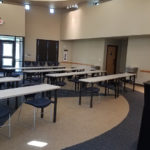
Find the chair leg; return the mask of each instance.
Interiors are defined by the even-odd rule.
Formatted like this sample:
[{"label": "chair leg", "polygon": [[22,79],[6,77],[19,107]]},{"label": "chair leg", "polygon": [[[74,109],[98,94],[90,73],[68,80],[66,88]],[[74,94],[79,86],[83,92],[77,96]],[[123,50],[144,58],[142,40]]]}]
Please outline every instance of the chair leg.
[{"label": "chair leg", "polygon": [[19,122],[21,112],[22,110],[22,104],[21,104],[18,116],[18,120]]},{"label": "chair leg", "polygon": [[34,128],[35,130],[36,122],[36,108],[34,106],[34,121],[33,119]]},{"label": "chair leg", "polygon": [[11,138],[11,118],[9,113],[8,127],[8,137]]}]

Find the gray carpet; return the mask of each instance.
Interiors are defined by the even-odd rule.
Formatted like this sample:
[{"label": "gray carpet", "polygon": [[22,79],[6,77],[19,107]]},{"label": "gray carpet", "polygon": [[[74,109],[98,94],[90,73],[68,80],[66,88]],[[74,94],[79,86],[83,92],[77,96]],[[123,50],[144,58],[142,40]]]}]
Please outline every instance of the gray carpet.
[{"label": "gray carpet", "polygon": [[132,92],[132,91],[128,89],[128,92],[122,94],[127,100],[129,104],[130,110],[127,116],[123,122],[116,127],[109,131],[103,134],[88,141],[63,149],[66,150],[136,150],[141,121],[142,114],[144,101],[144,94],[137,92]]}]

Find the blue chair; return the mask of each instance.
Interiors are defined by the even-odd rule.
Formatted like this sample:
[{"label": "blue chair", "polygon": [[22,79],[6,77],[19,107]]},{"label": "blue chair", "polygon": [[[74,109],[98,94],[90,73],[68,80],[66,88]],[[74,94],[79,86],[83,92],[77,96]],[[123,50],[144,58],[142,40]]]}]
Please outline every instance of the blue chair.
[{"label": "blue chair", "polygon": [[54,62],[54,66],[58,66],[59,64],[59,62]]},{"label": "blue chair", "polygon": [[49,66],[53,66],[54,64],[54,62],[50,61],[48,61],[47,64]]},{"label": "blue chair", "polygon": [[38,66],[38,62],[32,62],[32,64],[35,68],[36,67]]},{"label": "blue chair", "polygon": [[39,62],[40,66],[44,66],[45,64],[45,62],[43,61],[41,61]]},{"label": "blue chair", "polygon": [[[42,117],[44,113],[44,108],[50,105],[52,102],[50,99],[43,97],[39,98],[33,98],[32,100],[28,100],[24,103],[30,105],[34,107],[34,114],[33,125],[35,129],[36,123],[36,107],[37,109],[40,108],[41,109],[41,113]],[[20,114],[19,115],[20,117]]]},{"label": "blue chair", "polygon": [[24,61],[24,67],[30,67],[31,65],[31,61]]},{"label": "blue chair", "polygon": [[[8,107],[3,105],[0,105],[0,128],[3,127],[8,126],[8,137],[11,137],[11,122],[10,115],[10,111]],[[5,123],[8,119],[8,123],[6,126]]]}]

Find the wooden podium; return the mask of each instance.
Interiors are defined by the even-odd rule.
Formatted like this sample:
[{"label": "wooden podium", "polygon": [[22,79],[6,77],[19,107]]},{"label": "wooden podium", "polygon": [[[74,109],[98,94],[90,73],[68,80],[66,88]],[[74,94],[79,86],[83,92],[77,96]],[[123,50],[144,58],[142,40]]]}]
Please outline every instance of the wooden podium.
[{"label": "wooden podium", "polygon": [[150,81],[149,81],[145,83],[144,84],[144,106],[142,118],[141,126],[140,130],[139,139],[137,147],[137,150],[150,150]]}]

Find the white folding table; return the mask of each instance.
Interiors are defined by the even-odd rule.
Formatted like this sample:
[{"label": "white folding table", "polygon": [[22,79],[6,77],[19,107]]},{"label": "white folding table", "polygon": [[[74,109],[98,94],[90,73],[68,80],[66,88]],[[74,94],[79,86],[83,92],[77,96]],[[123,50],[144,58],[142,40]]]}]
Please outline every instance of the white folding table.
[{"label": "white folding table", "polygon": [[[23,87],[14,88],[10,89],[0,90],[0,100],[3,99],[17,98],[16,99],[16,107],[18,107],[18,99],[17,99],[18,97],[31,94],[44,92],[49,91],[54,91],[55,93],[54,97],[54,101],[51,102],[54,104],[53,120],[53,122],[56,122],[57,106],[57,90],[61,88],[58,86],[47,84],[38,84],[40,85],[36,85]],[[42,114],[44,112],[41,112],[41,116]]]},{"label": "white folding table", "polygon": [[[133,77],[133,90],[134,92],[135,84],[135,78],[136,74],[127,73],[124,73],[120,74],[108,75],[106,76],[94,77],[83,79],[78,80],[80,81],[80,88],[79,101],[79,105],[81,105],[81,95],[82,87],[82,83],[90,83],[91,85],[91,89],[93,88],[95,82],[96,83],[104,81],[115,80],[115,99],[118,95],[119,97],[119,84],[117,84],[119,80],[127,77]],[[91,90],[91,96],[90,106],[92,109],[93,103],[93,93]]]},{"label": "white folding table", "polygon": [[[61,73],[47,74],[46,75],[47,79],[47,83],[49,83],[53,84],[57,83],[57,79],[61,80],[60,79],[62,78],[72,76],[86,75],[90,74],[94,75],[92,74],[97,74],[101,73],[101,75],[104,73],[106,73],[106,71],[100,70],[88,70],[90,71],[86,71],[74,72]],[[75,84],[75,91],[76,89],[76,82]]]},{"label": "white folding table", "polygon": [[21,78],[15,77],[1,77],[0,79],[0,83],[8,83],[13,82],[14,83],[15,82],[16,83],[16,87],[18,87],[18,82],[22,80]]}]

